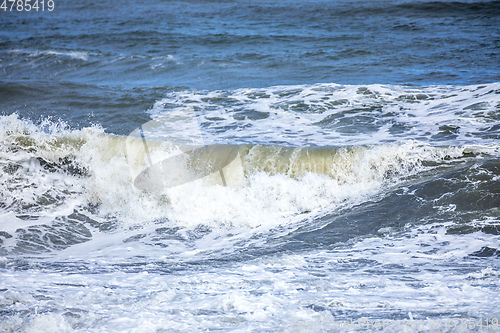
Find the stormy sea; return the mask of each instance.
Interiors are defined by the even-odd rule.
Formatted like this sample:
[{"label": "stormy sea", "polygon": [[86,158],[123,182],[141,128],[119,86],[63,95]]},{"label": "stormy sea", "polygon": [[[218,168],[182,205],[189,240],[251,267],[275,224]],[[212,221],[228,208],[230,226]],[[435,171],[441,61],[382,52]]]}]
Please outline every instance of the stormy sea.
[{"label": "stormy sea", "polygon": [[500,332],[500,0],[431,0],[170,0],[132,1],[2,0],[0,8],[0,332]]}]

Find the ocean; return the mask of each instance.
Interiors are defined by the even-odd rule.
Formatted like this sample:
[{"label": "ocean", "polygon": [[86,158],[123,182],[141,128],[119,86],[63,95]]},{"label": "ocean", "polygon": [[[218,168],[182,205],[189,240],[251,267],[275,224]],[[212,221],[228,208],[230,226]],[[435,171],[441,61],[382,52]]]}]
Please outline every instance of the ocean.
[{"label": "ocean", "polygon": [[271,0],[99,1],[2,1],[0,8],[0,332],[500,332],[500,2],[492,0],[431,1],[427,0]]}]

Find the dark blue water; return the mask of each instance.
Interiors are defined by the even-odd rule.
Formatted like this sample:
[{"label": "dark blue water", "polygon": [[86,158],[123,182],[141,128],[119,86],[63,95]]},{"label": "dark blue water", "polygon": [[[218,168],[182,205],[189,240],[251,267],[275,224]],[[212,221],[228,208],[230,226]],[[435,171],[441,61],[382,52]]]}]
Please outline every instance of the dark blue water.
[{"label": "dark blue water", "polygon": [[211,89],[259,88],[277,85],[331,83],[347,84],[462,85],[495,82],[500,79],[500,5],[498,1],[351,1],[336,1],[106,1],[97,4],[89,1],[56,1],[53,12],[1,12],[0,29],[0,95],[3,115],[14,112],[36,118],[37,114],[58,116],[77,126],[97,122],[114,132],[127,133],[134,126],[116,126],[116,119],[135,124],[144,120],[139,114],[168,92],[177,89]]}]

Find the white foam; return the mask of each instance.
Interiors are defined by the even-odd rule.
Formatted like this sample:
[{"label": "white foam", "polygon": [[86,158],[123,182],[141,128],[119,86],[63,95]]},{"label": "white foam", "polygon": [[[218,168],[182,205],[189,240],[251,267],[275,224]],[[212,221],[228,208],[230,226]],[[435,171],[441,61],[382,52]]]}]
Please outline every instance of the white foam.
[{"label": "white foam", "polygon": [[[383,237],[369,237],[345,246],[323,251],[311,251],[299,254],[284,254],[219,265],[198,266],[172,273],[157,260],[161,247],[141,260],[150,260],[150,265],[130,272],[113,270],[92,274],[73,272],[69,274],[36,270],[27,271],[21,270],[4,273],[0,282],[0,288],[17,291],[0,292],[0,304],[33,313],[28,320],[16,322],[16,317],[10,317],[2,324],[21,329],[68,329],[69,324],[89,332],[109,331],[170,330],[225,330],[252,331],[280,327],[285,330],[322,331],[320,325],[353,320],[360,317],[370,321],[385,320],[385,325],[392,325],[387,332],[401,332],[397,325],[410,325],[406,320],[423,326],[413,331],[446,332],[445,322],[463,318],[474,320],[499,318],[499,303],[495,287],[498,282],[498,268],[484,268],[485,262],[466,259],[468,255],[485,245],[499,246],[496,236],[479,233],[463,235],[449,235],[442,231],[453,222],[409,228],[404,234],[396,233]],[[94,252],[86,260],[93,262],[95,271],[108,266],[112,262],[96,261]],[[429,319],[441,321],[438,329],[429,326]],[[41,290],[50,298],[34,298]],[[363,331],[368,329],[360,328],[351,331]],[[86,257],[83,250],[79,258]],[[139,243],[130,243],[132,248]]]},{"label": "white foam", "polygon": [[81,60],[83,61],[87,61],[89,57],[89,53],[82,51],[65,51],[45,50],[43,51],[35,50],[19,49],[9,50],[9,53],[20,54],[25,54],[29,57],[49,56],[62,57],[67,57],[73,59]]},{"label": "white foam", "polygon": [[[3,130],[0,134],[2,163],[18,163],[21,167],[22,175],[4,173],[2,186],[8,186],[2,191],[5,202],[20,200],[32,204],[45,194],[54,192],[54,196],[59,195],[66,199],[52,208],[46,206],[43,214],[51,217],[53,213],[70,212],[76,207],[91,204],[99,205],[102,216],[113,215],[127,225],[139,225],[160,219],[168,219],[174,226],[195,227],[200,224],[218,228],[273,226],[289,223],[291,217],[305,213],[318,214],[325,210],[330,211],[346,204],[350,206],[382,191],[390,184],[395,185],[409,176],[425,169],[422,163],[426,161],[444,162],[446,158],[461,157],[464,152],[476,151],[485,153],[499,151],[494,147],[467,146],[463,147],[435,147],[415,141],[338,149],[333,159],[327,153],[324,160],[332,164],[325,174],[312,172],[282,174],[260,170],[258,165],[250,167],[254,162],[270,164],[266,159],[280,159],[279,155],[274,156],[271,150],[263,156],[257,146],[245,158],[246,177],[242,187],[207,185],[201,180],[159,192],[144,192],[135,188],[130,170],[130,160],[136,158],[143,161],[140,152],[126,150],[126,138],[104,134],[100,128],[88,128],[77,131],[69,130],[62,125],[50,124],[38,127],[28,122],[23,122],[14,115],[0,118]],[[53,174],[42,167],[36,157],[56,162],[61,158],[68,157],[75,160],[78,166],[86,170],[87,175],[83,177],[57,172]],[[388,178],[388,173],[397,176]],[[157,152],[161,158],[162,149]]]},{"label": "white foam", "polygon": [[153,70],[162,70],[170,67],[173,65],[181,65],[183,64],[178,58],[173,55],[168,54],[170,55],[162,56],[156,56],[151,59],[152,61],[152,65],[151,63],[150,68]]},{"label": "white foam", "polygon": [[[396,328],[383,331],[400,333],[399,322],[409,331],[448,331],[445,320],[500,318],[498,293],[499,269],[496,257],[479,259],[470,255],[487,248],[500,249],[498,236],[479,231],[457,235],[446,231],[457,222],[425,220],[396,229],[380,228],[379,235],[368,234],[341,244],[298,252],[291,250],[273,252],[273,241],[300,235],[312,220],[319,229],[322,215],[350,207],[381,195],[413,177],[472,153],[498,156],[499,148],[495,139],[478,137],[471,129],[479,124],[497,125],[496,115],[491,113],[499,102],[490,91],[498,88],[497,83],[483,86],[410,88],[369,85],[370,95],[358,86],[320,85],[217,92],[181,92],[166,100],[198,112],[198,106],[215,113],[201,113],[202,123],[218,113],[222,126],[211,122],[213,132],[207,131],[208,141],[278,141],[290,144],[332,145],[331,138],[339,138],[335,145],[355,145],[338,149],[335,167],[329,172],[279,173],[274,165],[247,172],[243,187],[208,185],[201,180],[163,192],[143,192],[134,187],[129,160],[144,161],[144,154],[126,152],[125,138],[106,134],[99,128],[72,130],[63,124],[47,121],[39,127],[14,115],[0,117],[0,167],[19,165],[18,169],[0,174],[1,203],[0,230],[12,234],[19,228],[27,229],[42,224],[48,225],[80,208],[96,223],[85,223],[93,234],[89,241],[47,254],[25,255],[3,254],[0,260],[0,306],[4,315],[0,320],[0,330],[26,332],[187,331],[323,331],[326,325],[356,318],[383,319]],[[372,112],[389,121],[371,134],[329,132],[314,124],[330,115],[347,111],[343,104],[363,109],[369,119]],[[76,161],[88,173],[83,177],[62,172],[50,172],[37,163],[39,157],[54,163],[64,156]],[[451,145],[446,148],[424,139],[445,125],[461,126]],[[33,204],[48,191],[63,198],[58,203],[41,205],[41,209],[28,211],[33,220],[18,217],[28,209],[15,209],[19,201]],[[245,109],[271,113],[262,120],[237,119],[232,116]],[[468,223],[478,227],[498,224],[498,211],[492,209],[490,217]],[[439,330],[428,326],[417,329],[406,325],[430,318],[441,320]],[[391,121],[408,125],[408,134],[389,133]],[[2,250],[12,249],[15,239],[3,236]],[[434,208],[445,215],[457,209],[446,201],[446,206]],[[112,231],[98,230],[106,222],[115,224]],[[292,110],[302,102],[308,106],[308,112]],[[152,112],[165,113],[164,100]],[[91,203],[99,206],[93,214],[85,210]],[[434,99],[418,99],[423,92]],[[227,105],[218,103],[225,98],[231,98]],[[257,148],[249,158],[259,157]],[[422,140],[406,140],[414,135]]]},{"label": "white foam", "polygon": [[289,217],[305,212],[317,212],[326,207],[330,209],[347,201],[353,203],[376,193],[382,189],[385,183],[385,175],[390,172],[407,176],[418,171],[422,161],[442,159],[446,156],[461,156],[464,148],[439,149],[417,143],[395,144],[383,145],[357,151],[340,151],[338,165],[333,165],[332,175],[307,173],[297,178],[282,174],[270,174],[258,171],[248,174],[243,187],[225,187],[218,185],[205,185],[202,180],[158,192],[141,192],[133,186],[123,145],[117,145],[112,137],[97,137],[88,141],[79,152],[79,161],[91,171],[92,175],[85,184],[89,201],[101,204],[102,211],[120,215],[122,219],[133,221],[147,221],[166,217],[180,226],[195,226],[202,223],[213,227],[258,226],[265,225],[274,226],[285,222]]},{"label": "white foam", "polygon": [[[184,91],[171,93],[168,97],[157,102],[149,113],[154,117],[160,117],[170,112],[188,108],[196,111],[206,130],[204,136],[208,143],[231,143],[258,142],[267,144],[274,143],[284,143],[292,145],[331,145],[336,146],[373,144],[412,139],[448,144],[495,143],[495,139],[480,137],[481,128],[489,128],[499,123],[495,115],[499,103],[498,98],[500,83],[492,83],[484,85],[466,86],[411,87],[379,85],[357,86],[353,85],[321,84],[306,86],[281,86],[257,89],[240,89],[228,91]],[[447,130],[451,131],[447,137],[437,136]],[[260,116],[251,114],[260,111]],[[356,131],[364,126],[366,130]]]}]

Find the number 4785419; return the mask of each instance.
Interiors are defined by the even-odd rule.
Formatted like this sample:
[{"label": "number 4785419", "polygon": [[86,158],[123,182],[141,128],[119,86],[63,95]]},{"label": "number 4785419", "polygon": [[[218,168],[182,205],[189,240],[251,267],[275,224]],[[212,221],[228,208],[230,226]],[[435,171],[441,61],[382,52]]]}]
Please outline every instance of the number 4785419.
[{"label": "number 4785419", "polygon": [[14,11],[20,12],[25,11],[53,11],[55,6],[54,0],[3,0],[1,5],[0,10],[13,12]]}]

